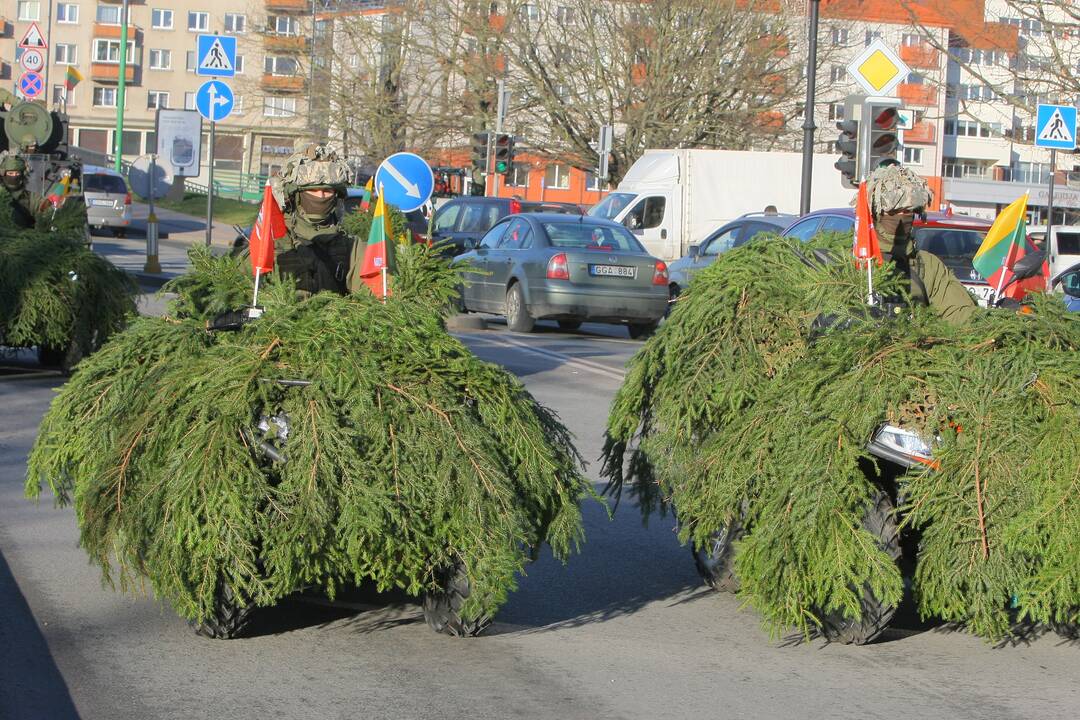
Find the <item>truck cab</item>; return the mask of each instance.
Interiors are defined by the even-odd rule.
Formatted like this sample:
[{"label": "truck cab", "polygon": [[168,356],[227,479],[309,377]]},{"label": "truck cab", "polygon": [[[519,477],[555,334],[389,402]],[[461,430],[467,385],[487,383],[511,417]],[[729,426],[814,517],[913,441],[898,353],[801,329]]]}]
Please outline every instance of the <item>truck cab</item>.
[{"label": "truck cab", "polygon": [[647,153],[634,163],[615,191],[608,195],[589,211],[589,215],[621,223],[632,232],[652,255],[667,260],[679,257],[683,253],[679,241],[677,204],[680,196],[677,191],[680,180],[679,157],[672,153]]}]

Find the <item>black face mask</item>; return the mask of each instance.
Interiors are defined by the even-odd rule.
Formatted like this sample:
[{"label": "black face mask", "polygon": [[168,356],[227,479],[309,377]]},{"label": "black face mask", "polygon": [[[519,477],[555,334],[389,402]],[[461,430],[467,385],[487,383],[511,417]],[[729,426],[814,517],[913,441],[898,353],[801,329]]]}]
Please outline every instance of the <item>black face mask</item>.
[{"label": "black face mask", "polygon": [[2,178],[3,185],[8,189],[15,191],[20,190],[23,188],[25,180],[23,174],[13,175],[9,175],[5,173]]},{"label": "black face mask", "polygon": [[331,194],[324,198],[315,197],[306,192],[299,192],[299,202],[300,208],[306,218],[311,221],[317,223],[326,221],[335,209],[337,201],[336,195]]}]

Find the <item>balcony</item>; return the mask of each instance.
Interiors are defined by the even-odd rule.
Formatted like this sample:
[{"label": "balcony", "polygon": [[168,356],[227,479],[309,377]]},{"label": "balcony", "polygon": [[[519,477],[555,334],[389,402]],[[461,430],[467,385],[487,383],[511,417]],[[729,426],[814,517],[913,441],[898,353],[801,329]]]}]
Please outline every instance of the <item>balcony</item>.
[{"label": "balcony", "polygon": [[272,35],[267,35],[264,41],[265,51],[269,53],[294,53],[307,52],[309,48],[309,38],[302,36]]},{"label": "balcony", "polygon": [[[122,26],[95,22],[93,25],[93,37],[105,39],[120,39],[122,35]],[[129,39],[134,37],[134,29],[130,24],[128,33]]]},{"label": "balcony", "polygon": [[631,82],[635,85],[640,85],[644,83],[648,75],[645,63],[634,63],[631,67]]},{"label": "balcony", "polygon": [[903,132],[904,144],[934,144],[936,135],[936,126],[931,122],[925,121],[921,121],[914,124],[912,128]]},{"label": "balcony", "polygon": [[[119,79],[119,64],[113,63],[96,63],[91,63],[90,76],[92,80],[99,82],[112,83],[118,83]],[[125,69],[125,77],[126,83],[134,83],[136,66],[129,63]]]},{"label": "balcony", "polygon": [[267,11],[278,13],[284,12],[301,13],[307,13],[311,11],[311,0],[265,0],[265,7]]},{"label": "balcony", "polygon": [[264,73],[261,82],[261,86],[264,91],[276,93],[295,93],[302,92],[305,87],[305,78],[299,75],[287,76],[281,76]]},{"label": "balcony", "polygon": [[915,106],[932,107],[936,107],[938,102],[938,90],[936,86],[908,83],[901,83],[898,87],[898,96],[905,107]]},{"label": "balcony", "polygon": [[939,52],[934,48],[928,45],[901,45],[899,54],[902,61],[912,68],[919,69],[937,69],[940,67],[939,58]]},{"label": "balcony", "polygon": [[497,33],[501,33],[505,28],[507,20],[507,16],[502,14],[494,14],[489,15],[489,28]]}]

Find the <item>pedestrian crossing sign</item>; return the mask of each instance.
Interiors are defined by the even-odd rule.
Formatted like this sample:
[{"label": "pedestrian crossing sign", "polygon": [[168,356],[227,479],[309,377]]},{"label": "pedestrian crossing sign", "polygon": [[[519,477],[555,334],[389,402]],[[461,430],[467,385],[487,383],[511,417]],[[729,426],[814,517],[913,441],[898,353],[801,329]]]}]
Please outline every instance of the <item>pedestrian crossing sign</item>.
[{"label": "pedestrian crossing sign", "polygon": [[206,35],[198,35],[197,53],[198,63],[196,69],[196,74],[202,76],[231,77],[236,75],[237,39],[232,36]]},{"label": "pedestrian crossing sign", "polygon": [[1073,106],[1039,104],[1038,109],[1036,127],[1036,146],[1064,150],[1075,150],[1077,146],[1076,136],[1077,132],[1077,108]]}]

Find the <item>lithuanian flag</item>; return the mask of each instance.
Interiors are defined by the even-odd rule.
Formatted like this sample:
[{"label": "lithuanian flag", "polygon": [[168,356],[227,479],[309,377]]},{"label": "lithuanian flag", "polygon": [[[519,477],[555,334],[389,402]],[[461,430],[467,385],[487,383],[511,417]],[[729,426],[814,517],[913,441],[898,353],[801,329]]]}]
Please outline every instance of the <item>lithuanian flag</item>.
[{"label": "lithuanian flag", "polygon": [[84,79],[84,77],[74,66],[69,65],[66,70],[64,82],[65,89],[69,91],[73,90],[76,85]]},{"label": "lithuanian flag", "polygon": [[360,279],[377,297],[384,298],[389,294],[387,275],[395,270],[393,245],[386,233],[386,213],[382,193],[380,193],[377,200],[362,265],[359,272]]},{"label": "lithuanian flag", "polygon": [[359,211],[364,212],[369,209],[373,190],[373,182],[374,176],[372,176],[365,185],[363,189],[363,193],[359,207]]},{"label": "lithuanian flag", "polygon": [[974,268],[983,278],[988,280],[1003,267],[1010,267],[1015,261],[1018,250],[1026,250],[1026,228],[1025,215],[1028,196],[1026,194],[1001,211],[988,231],[972,262]]}]

